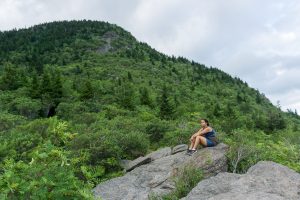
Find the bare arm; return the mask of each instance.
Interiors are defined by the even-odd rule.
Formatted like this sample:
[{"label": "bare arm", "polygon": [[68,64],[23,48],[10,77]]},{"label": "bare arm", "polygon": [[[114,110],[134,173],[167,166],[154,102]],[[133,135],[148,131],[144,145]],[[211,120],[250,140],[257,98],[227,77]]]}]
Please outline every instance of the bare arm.
[{"label": "bare arm", "polygon": [[212,129],[211,127],[206,127],[206,128],[202,130],[201,128],[197,133],[196,132],[197,136],[199,135],[200,136],[204,135],[209,132],[213,130]]},{"label": "bare arm", "polygon": [[196,137],[202,130],[203,132],[203,128],[200,128],[197,132],[193,134],[193,137]]},{"label": "bare arm", "polygon": [[206,134],[208,132],[212,131],[212,128],[210,127],[208,127],[204,129],[203,128],[199,129],[199,131],[195,133],[191,136],[190,141],[194,140],[197,136],[201,136]]},{"label": "bare arm", "polygon": [[202,131],[202,129],[201,127],[198,131],[191,136],[190,141],[194,140],[200,131]]}]

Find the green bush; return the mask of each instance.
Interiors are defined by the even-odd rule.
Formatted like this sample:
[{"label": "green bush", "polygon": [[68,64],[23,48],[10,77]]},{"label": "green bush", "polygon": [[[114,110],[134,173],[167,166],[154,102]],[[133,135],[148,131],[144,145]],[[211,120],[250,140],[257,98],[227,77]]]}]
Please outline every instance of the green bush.
[{"label": "green bush", "polygon": [[128,111],[123,108],[121,108],[114,104],[110,104],[112,105],[106,105],[104,108],[105,116],[109,119],[113,119],[114,117],[121,116],[125,116],[129,114],[129,111]]},{"label": "green bush", "polygon": [[175,176],[173,176],[174,186],[175,184],[175,189],[171,192],[168,194],[161,196],[159,196],[155,194],[154,193],[150,194],[150,199],[153,200],[179,200],[179,199],[184,197],[200,182],[203,178],[203,171],[200,169],[191,164],[190,165],[186,165],[177,172],[179,173]]},{"label": "green bush", "polygon": [[0,174],[0,198],[3,199],[94,199],[90,191],[91,187],[79,180],[74,175],[73,169],[68,158],[68,152],[56,147],[49,142],[48,142],[37,148],[32,153],[32,160],[29,162],[20,161],[16,162],[12,159],[6,159],[0,170],[4,172]]},{"label": "green bush", "polygon": [[[41,144],[45,141],[50,140],[54,144],[58,146],[63,146],[77,134],[70,133],[67,122],[62,121],[58,120],[56,116],[51,118],[34,120],[26,124],[18,126],[0,135],[1,142],[3,145],[1,149],[2,152],[11,152],[4,157],[9,157],[15,155],[15,160],[21,160],[28,161],[29,158],[28,155],[34,148]],[[3,157],[0,159],[5,159]]]},{"label": "green bush", "polygon": [[[63,177],[60,184],[56,176],[65,173],[72,186],[70,192],[79,191],[76,178],[93,185],[104,180],[121,175],[121,168],[118,161],[123,158],[133,159],[150,151],[166,146],[172,146],[183,143],[189,143],[190,135],[200,128],[198,118],[207,118],[218,133],[222,133],[222,141],[230,145],[229,160],[229,170],[242,173],[259,160],[268,159],[284,164],[299,171],[300,118],[296,111],[281,112],[280,106],[275,106],[262,94],[237,77],[233,77],[214,67],[209,67],[181,57],[167,56],[158,52],[146,44],[138,42],[130,33],[117,26],[105,22],[85,21],[58,22],[42,24],[28,29],[6,31],[1,33],[0,48],[0,112],[0,176],[9,176],[13,172],[18,181],[13,182],[13,186],[18,188],[14,192],[2,181],[3,194],[0,198],[26,199],[25,194],[40,199],[47,199],[46,193],[35,188],[38,196],[32,196],[33,186],[25,184],[29,189],[19,188],[25,179],[29,184],[36,185],[28,176],[36,178],[41,189],[46,188],[40,182],[44,180],[31,174],[40,172],[28,167],[32,166],[41,171],[43,163],[48,165],[54,169],[47,169],[47,181],[53,179],[59,187],[54,189],[66,191],[68,187]],[[29,164],[34,156],[33,152],[42,151],[44,144],[48,141],[67,157],[71,164],[66,169],[60,168],[58,160],[39,161]],[[102,54],[99,50],[107,36],[112,38],[110,51]],[[4,164],[4,160],[12,159],[11,164]],[[74,193],[73,199],[83,199]],[[41,155],[49,158],[47,151]],[[12,176],[0,180],[9,181]],[[21,167],[19,175],[16,169]],[[60,199],[66,197],[54,196]],[[58,174],[53,173],[56,169]]]},{"label": "green bush", "polygon": [[294,145],[287,141],[282,137],[280,140],[276,141],[270,141],[263,143],[261,142],[257,144],[257,146],[260,150],[262,160],[271,160],[275,162],[280,163],[300,173],[300,149],[299,145]]},{"label": "green bush", "polygon": [[152,142],[158,142],[163,138],[165,134],[170,128],[167,121],[163,120],[156,119],[156,120],[151,121],[149,125],[146,128],[146,133],[148,134],[151,141]]},{"label": "green bush", "polygon": [[135,112],[138,118],[139,118],[143,121],[151,121],[155,119],[159,119],[155,116],[155,112],[147,106],[137,106],[136,108],[136,112]]},{"label": "green bush", "polygon": [[245,173],[248,169],[250,167],[256,163],[261,160],[270,160],[287,166],[297,171],[300,171],[300,149],[299,145],[296,145],[287,140],[278,133],[276,136],[268,135],[261,131],[248,131],[240,129],[233,131],[233,134],[229,137],[224,137],[225,143],[229,144],[230,149],[227,155],[229,163],[229,171],[239,173]]},{"label": "green bush", "polygon": [[88,156],[88,160],[85,164],[92,165],[101,165],[105,167],[106,172],[110,172],[116,169],[117,171],[120,167],[117,162],[113,162],[113,159],[117,159],[121,157],[121,153],[122,153],[121,149],[117,144],[116,139],[109,135],[105,133],[95,132],[97,133],[82,133],[78,135],[68,144],[68,148],[72,151],[78,155],[81,151],[86,152]]},{"label": "green bush", "polygon": [[126,133],[122,134],[123,133],[118,134],[118,144],[122,149],[125,157],[129,159],[133,159],[139,156],[142,156],[146,154],[148,149],[149,149],[150,142],[147,135],[145,133],[139,132],[128,132],[130,133]]},{"label": "green bush", "polygon": [[229,171],[235,173],[245,173],[248,169],[250,167],[260,160],[262,159],[260,153],[259,155],[259,150],[256,146],[256,143],[260,141],[261,140],[266,140],[270,139],[270,137],[262,132],[260,131],[248,131],[241,129],[235,129],[229,137],[224,138],[224,142],[228,144],[230,146],[229,150],[227,154]]},{"label": "green bush", "polygon": [[91,125],[93,123],[97,123],[98,118],[98,114],[97,113],[83,112],[82,113],[76,114],[74,114],[73,119],[73,123],[80,124],[84,124]]},{"label": "green bush", "polygon": [[82,113],[84,112],[88,112],[89,108],[82,102],[73,102],[69,103],[65,102],[61,102],[56,109],[57,115],[59,118],[63,119],[67,120],[66,119],[70,120],[71,119],[77,114],[77,115]]},{"label": "green bush", "polygon": [[38,100],[33,99],[26,97],[19,97],[15,99],[9,104],[10,106],[10,112],[14,113],[15,114],[21,115],[31,119],[36,118],[39,116],[39,109],[40,111],[42,107],[42,103]]},{"label": "green bush", "polygon": [[27,121],[25,117],[19,115],[15,115],[8,113],[2,112],[4,113],[0,113],[0,132],[8,130],[17,126],[23,124]]}]

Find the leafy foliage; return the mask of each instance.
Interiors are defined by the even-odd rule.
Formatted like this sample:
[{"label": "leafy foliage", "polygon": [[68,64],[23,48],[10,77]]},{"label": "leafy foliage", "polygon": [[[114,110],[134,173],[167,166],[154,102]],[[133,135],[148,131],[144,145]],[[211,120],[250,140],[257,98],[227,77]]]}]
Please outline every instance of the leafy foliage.
[{"label": "leafy foliage", "polygon": [[[46,23],[23,29],[0,32],[0,187],[1,199],[91,199],[91,188],[103,181],[123,174],[119,160],[124,159],[133,159],[163,146],[170,146],[182,143],[188,143],[190,135],[199,128],[198,118],[208,118],[224,142],[232,146],[228,156],[230,163],[230,170],[239,173],[245,172],[250,166],[259,160],[268,159],[284,164],[299,171],[300,118],[296,111],[282,112],[279,106],[274,106],[265,96],[255,89],[249,87],[247,83],[218,69],[194,62],[182,57],[168,56],[157,51],[145,43],[137,41],[130,33],[115,25],[104,22],[84,20],[80,21],[65,21]],[[175,196],[181,196],[197,181],[191,177],[193,181],[187,187],[178,182],[178,189]]]}]

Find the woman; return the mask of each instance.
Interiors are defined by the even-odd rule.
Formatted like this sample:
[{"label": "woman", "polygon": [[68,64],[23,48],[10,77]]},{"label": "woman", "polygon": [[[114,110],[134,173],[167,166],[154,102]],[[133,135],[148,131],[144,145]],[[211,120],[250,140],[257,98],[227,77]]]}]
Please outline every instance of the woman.
[{"label": "woman", "polygon": [[211,147],[217,145],[217,143],[218,143],[216,138],[215,131],[209,125],[209,123],[207,119],[201,119],[200,121],[201,125],[201,129],[199,131],[192,135],[190,139],[191,143],[191,144],[187,152],[188,155],[191,155],[197,151],[196,149],[199,144],[203,145],[205,147]]}]

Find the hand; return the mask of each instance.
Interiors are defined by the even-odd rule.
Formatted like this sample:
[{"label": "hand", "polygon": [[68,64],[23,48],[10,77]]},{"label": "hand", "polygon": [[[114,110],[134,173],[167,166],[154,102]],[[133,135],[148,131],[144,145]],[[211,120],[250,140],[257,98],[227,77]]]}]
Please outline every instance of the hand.
[{"label": "hand", "polygon": [[190,139],[190,141],[194,140],[196,136],[197,135],[192,135]]}]

